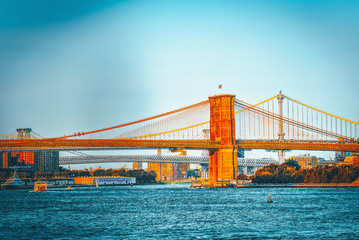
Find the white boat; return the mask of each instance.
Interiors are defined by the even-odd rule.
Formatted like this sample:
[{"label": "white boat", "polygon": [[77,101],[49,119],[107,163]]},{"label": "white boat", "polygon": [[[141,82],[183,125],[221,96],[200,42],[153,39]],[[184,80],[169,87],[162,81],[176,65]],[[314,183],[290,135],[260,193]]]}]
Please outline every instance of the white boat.
[{"label": "white boat", "polygon": [[7,180],[4,184],[1,184],[1,188],[4,189],[18,189],[25,188],[25,182],[18,178],[17,179],[16,170],[13,175],[8,179]]}]

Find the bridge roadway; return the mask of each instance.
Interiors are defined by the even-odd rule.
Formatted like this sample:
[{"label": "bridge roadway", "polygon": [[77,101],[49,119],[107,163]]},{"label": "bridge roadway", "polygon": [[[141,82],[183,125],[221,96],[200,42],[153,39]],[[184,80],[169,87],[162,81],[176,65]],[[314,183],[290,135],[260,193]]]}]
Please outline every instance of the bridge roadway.
[{"label": "bridge roadway", "polygon": [[[0,150],[10,151],[49,150],[109,150],[125,148],[140,148],[144,149],[155,148],[172,148],[195,149],[199,149],[218,150],[220,143],[215,141],[207,140],[141,140],[119,139],[55,139],[47,138],[45,139],[14,139],[0,140]],[[304,141],[286,140],[282,141],[274,140],[237,140],[238,149],[260,149],[283,150],[307,150],[330,151],[338,151],[359,152],[359,141]]]},{"label": "bridge roadway", "polygon": [[[127,162],[146,162],[169,163],[176,163],[199,164],[209,164],[209,156],[188,156],[154,155],[88,155],[86,156],[72,156],[60,157],[60,165],[80,164],[101,163]],[[243,167],[263,167],[268,165],[272,163],[278,164],[278,160],[262,158],[264,159],[242,158],[238,158],[237,161],[238,166]]]}]

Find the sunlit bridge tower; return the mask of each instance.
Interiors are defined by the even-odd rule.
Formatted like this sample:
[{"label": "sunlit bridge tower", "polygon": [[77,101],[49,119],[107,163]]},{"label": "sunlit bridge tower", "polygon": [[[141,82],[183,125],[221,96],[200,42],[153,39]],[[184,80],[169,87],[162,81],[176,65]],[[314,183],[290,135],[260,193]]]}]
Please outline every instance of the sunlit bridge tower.
[{"label": "sunlit bridge tower", "polygon": [[[283,96],[281,91],[280,91],[277,98],[278,99],[279,113],[279,128],[278,139],[281,143],[282,142],[284,141],[284,137],[285,133],[283,131],[283,102],[284,96]],[[278,156],[279,164],[280,164],[284,163],[285,153],[285,151],[283,150],[278,150]]]},{"label": "sunlit bridge tower", "polygon": [[238,172],[237,165],[237,150],[235,132],[235,127],[234,104],[235,95],[224,94],[222,95],[209,96],[210,108],[210,140],[221,142],[218,150],[210,153],[209,162],[209,180],[212,185],[218,182],[234,180],[236,177]]},{"label": "sunlit bridge tower", "polygon": [[32,130],[31,128],[20,128],[16,129],[16,130],[18,134],[18,137],[26,138],[30,138],[31,137],[30,134]]}]

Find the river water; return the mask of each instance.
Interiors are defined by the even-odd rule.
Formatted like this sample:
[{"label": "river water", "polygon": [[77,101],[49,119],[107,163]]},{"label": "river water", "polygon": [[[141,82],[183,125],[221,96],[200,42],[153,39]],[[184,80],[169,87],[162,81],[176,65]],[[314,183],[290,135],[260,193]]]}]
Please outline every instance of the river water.
[{"label": "river water", "polygon": [[[166,184],[162,185],[121,186],[93,188],[51,189],[47,192],[40,193],[27,190],[12,190],[0,191],[0,239],[279,239],[359,239],[359,188],[250,188],[216,189],[190,189],[188,184],[180,184],[174,185]],[[270,204],[266,202],[269,192],[274,202]]]}]

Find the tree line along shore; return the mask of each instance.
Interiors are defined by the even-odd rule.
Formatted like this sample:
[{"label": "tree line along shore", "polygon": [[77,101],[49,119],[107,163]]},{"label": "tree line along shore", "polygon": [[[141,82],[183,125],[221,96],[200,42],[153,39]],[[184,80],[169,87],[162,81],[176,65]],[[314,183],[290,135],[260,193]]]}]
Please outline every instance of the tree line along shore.
[{"label": "tree line along shore", "polygon": [[329,167],[318,167],[310,169],[302,169],[297,162],[293,160],[291,160],[279,165],[273,164],[264,167],[256,171],[254,175],[250,177],[242,174],[238,174],[237,180],[250,180],[254,183],[261,184],[265,184],[269,183],[274,184],[330,184],[353,183],[359,178],[359,165],[340,165]]}]

